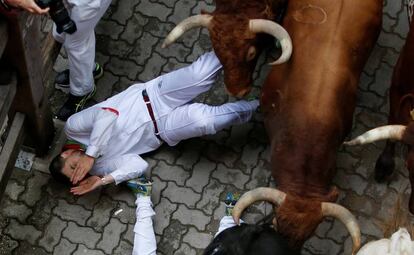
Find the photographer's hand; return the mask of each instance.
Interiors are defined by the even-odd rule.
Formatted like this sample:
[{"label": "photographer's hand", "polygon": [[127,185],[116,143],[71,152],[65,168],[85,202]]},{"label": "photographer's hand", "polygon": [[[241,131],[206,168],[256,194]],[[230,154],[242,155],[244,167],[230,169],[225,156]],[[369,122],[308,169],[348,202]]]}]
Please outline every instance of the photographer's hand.
[{"label": "photographer's hand", "polygon": [[36,4],[34,0],[4,0],[6,4],[10,5],[11,6],[21,8],[26,10],[32,13],[37,14],[44,14],[48,12],[49,10],[49,8],[42,9]]}]

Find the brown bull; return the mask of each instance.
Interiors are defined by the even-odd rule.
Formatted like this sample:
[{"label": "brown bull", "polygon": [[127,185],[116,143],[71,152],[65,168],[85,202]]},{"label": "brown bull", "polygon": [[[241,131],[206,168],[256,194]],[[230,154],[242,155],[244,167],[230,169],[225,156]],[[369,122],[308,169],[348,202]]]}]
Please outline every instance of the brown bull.
[{"label": "brown bull", "polygon": [[250,192],[240,200],[234,211],[234,219],[238,220],[242,211],[254,201],[267,200],[275,204],[275,223],[278,231],[289,239],[292,246],[299,247],[311,236],[324,217],[331,216],[338,218],[345,224],[353,237],[353,253],[360,247],[360,232],[355,219],[348,210],[334,203],[338,195],[337,191],[332,185],[332,179],[335,173],[337,150],[351,129],[357,88],[361,73],[380,31],[382,15],[382,0],[290,0],[283,25],[291,36],[294,47],[293,56],[286,64],[273,67],[262,89],[261,107],[264,114],[265,124],[271,143],[271,160],[272,174],[279,190],[260,189]]},{"label": "brown bull", "polygon": [[[346,143],[350,145],[363,144],[385,139],[399,140],[408,145],[409,148],[406,160],[406,165],[408,169],[411,187],[414,187],[414,124],[413,120],[414,116],[414,75],[413,71],[414,61],[414,22],[411,22],[410,28],[404,48],[402,50],[396,66],[395,65],[390,92],[390,103],[389,122],[390,126],[385,126],[370,131]],[[387,141],[386,147],[377,161],[375,172],[376,180],[382,181],[391,175],[394,169],[395,141]],[[410,212],[414,214],[414,196],[412,191],[409,203]]]},{"label": "brown bull", "polygon": [[271,64],[280,64],[285,62],[289,59],[292,52],[292,46],[290,38],[286,31],[276,23],[272,21],[282,12],[285,0],[216,0],[216,8],[214,12],[210,14],[197,15],[186,19],[176,26],[167,37],[163,45],[165,47],[172,43],[188,30],[195,27],[203,26],[208,28],[213,46],[218,57],[223,65],[224,73],[224,79],[227,91],[232,95],[239,97],[246,95],[251,89],[253,72],[257,62],[258,57],[263,49],[267,41],[265,37],[267,33],[279,40],[282,51],[281,57]]}]

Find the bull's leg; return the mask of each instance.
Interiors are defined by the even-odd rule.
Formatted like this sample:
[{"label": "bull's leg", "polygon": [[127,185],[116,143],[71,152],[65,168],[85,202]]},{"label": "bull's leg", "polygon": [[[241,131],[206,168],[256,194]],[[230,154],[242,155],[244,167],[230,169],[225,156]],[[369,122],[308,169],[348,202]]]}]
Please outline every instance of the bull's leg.
[{"label": "bull's leg", "polygon": [[383,182],[387,180],[392,174],[395,168],[394,156],[395,154],[395,142],[389,141],[387,141],[386,145],[383,151],[377,160],[375,167],[375,180],[378,182]]}]

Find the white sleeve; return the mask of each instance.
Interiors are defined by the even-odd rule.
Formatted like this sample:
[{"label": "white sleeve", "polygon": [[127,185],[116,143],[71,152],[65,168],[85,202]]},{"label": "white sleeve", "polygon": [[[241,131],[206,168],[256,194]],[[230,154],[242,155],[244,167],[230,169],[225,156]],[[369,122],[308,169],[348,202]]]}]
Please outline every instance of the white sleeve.
[{"label": "white sleeve", "polygon": [[114,178],[116,185],[122,182],[132,179],[138,178],[140,176],[145,173],[148,168],[149,164],[138,155],[136,154],[128,154],[112,160],[115,160],[116,170],[109,174]]},{"label": "white sleeve", "polygon": [[106,146],[112,134],[112,130],[116,120],[119,114],[117,110],[110,108],[93,107],[78,113],[70,117],[66,123],[65,127],[65,131],[69,138],[76,140],[76,137],[79,136],[90,134],[89,143],[87,145],[87,149],[85,153],[90,156],[95,158],[99,157],[104,146]]}]

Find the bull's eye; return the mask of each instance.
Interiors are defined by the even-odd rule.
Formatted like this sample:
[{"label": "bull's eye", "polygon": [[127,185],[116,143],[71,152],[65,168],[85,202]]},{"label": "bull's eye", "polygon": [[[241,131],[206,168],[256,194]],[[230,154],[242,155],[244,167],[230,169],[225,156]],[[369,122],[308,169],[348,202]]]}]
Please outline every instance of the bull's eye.
[{"label": "bull's eye", "polygon": [[256,48],[254,46],[250,46],[247,53],[246,57],[246,61],[250,61],[254,59],[256,56]]}]

